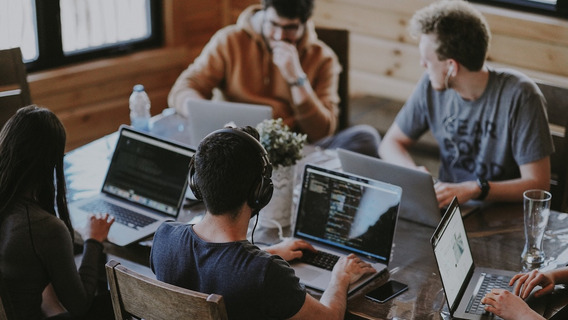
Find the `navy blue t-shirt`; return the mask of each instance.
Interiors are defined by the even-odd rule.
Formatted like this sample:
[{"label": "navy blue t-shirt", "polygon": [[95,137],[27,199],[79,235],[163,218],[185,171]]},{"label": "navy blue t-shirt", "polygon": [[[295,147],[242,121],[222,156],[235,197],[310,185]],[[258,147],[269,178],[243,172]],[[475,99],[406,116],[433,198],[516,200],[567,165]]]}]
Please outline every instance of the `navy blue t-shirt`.
[{"label": "navy blue t-shirt", "polygon": [[277,256],[271,255],[246,241],[222,243],[210,243],[202,240],[194,233],[192,225],[170,222],[162,224],[155,234],[150,259],[151,268],[159,280],[181,287],[205,293],[213,293],[222,295],[225,301],[227,312],[230,319],[286,319],[296,314],[303,305],[306,297],[306,291],[287,262]]}]

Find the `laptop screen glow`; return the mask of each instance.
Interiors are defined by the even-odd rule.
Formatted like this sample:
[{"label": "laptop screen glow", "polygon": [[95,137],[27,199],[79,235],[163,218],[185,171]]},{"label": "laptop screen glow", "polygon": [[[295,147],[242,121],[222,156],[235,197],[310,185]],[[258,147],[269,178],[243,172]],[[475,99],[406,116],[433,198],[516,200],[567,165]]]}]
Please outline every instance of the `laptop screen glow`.
[{"label": "laptop screen glow", "polygon": [[469,271],[473,266],[473,259],[468,242],[466,233],[459,207],[460,206],[454,206],[449,220],[442,230],[435,245],[434,251],[439,268],[442,281],[448,302],[449,306],[453,306],[465,281]]},{"label": "laptop screen glow", "polygon": [[349,250],[382,263],[388,263],[390,257],[398,210],[401,197],[401,189],[396,186],[365,178],[336,172],[308,165],[305,170],[297,217],[295,232],[296,236],[339,248]]},{"label": "laptop screen glow", "polygon": [[[127,199],[136,203],[174,217],[177,215],[177,209],[183,197],[187,175],[183,173],[188,171],[187,165],[193,153],[190,151],[165,142],[152,139],[132,131],[123,130],[117,145],[103,187],[103,192],[120,198]],[[164,165],[164,161],[169,162]]]}]

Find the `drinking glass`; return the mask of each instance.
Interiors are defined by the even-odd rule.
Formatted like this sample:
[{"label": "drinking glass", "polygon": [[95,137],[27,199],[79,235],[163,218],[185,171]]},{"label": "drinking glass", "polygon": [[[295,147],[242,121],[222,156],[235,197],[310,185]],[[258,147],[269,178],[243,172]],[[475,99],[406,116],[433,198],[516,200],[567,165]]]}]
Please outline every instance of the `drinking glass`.
[{"label": "drinking glass", "polygon": [[548,220],[550,213],[550,201],[552,197],[550,193],[544,190],[532,189],[534,190],[528,190],[523,193],[524,203],[524,219],[525,241],[525,245],[522,256],[523,267],[528,270],[541,267],[545,259],[545,254],[543,250],[543,239]]}]

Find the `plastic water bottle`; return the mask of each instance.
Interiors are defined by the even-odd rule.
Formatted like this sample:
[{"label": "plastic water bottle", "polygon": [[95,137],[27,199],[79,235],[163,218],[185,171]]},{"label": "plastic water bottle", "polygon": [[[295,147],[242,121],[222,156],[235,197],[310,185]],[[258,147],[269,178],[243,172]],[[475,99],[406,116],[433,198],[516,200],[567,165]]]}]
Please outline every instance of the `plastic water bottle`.
[{"label": "plastic water bottle", "polygon": [[150,128],[150,123],[149,121],[151,116],[150,111],[150,101],[148,96],[145,90],[143,85],[138,84],[133,87],[133,91],[129,99],[129,103],[131,124],[133,128],[140,130],[149,132]]}]

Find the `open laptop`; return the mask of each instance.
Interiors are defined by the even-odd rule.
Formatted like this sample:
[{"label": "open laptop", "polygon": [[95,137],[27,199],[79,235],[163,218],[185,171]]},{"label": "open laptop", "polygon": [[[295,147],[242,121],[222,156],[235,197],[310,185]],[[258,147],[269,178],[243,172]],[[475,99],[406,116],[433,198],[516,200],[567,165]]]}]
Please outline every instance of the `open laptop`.
[{"label": "open laptop", "polygon": [[189,164],[194,150],[184,145],[180,144],[137,131],[127,126],[120,126],[119,137],[100,192],[95,196],[74,202],[69,205],[71,220],[74,228],[79,229],[84,227],[90,213],[109,213],[115,217],[115,223],[111,226],[107,240],[119,246],[127,245],[152,235],[161,223],[167,220],[175,220],[181,209],[187,185],[187,179],[189,171]]},{"label": "open laptop", "polygon": [[[401,186],[403,190],[403,197],[401,205],[400,217],[404,219],[417,222],[432,227],[437,227],[443,214],[447,208],[439,209],[434,188],[435,179],[428,173],[393,164],[377,158],[343,149],[338,148],[337,152],[342,168],[345,172],[349,172],[396,185]],[[461,206],[461,212],[464,217],[480,209],[483,204],[479,201],[471,200]]]},{"label": "open laptop", "polygon": [[[297,239],[302,239],[312,244],[326,258],[332,258],[332,262],[326,267],[310,261],[315,254],[305,251],[302,260],[290,262],[301,283],[311,288],[324,291],[330,282],[332,268],[338,258],[353,253],[373,265],[377,272],[363,277],[349,287],[348,294],[350,294],[386,270],[390,257],[400,204],[402,189],[397,186],[350,174],[343,173],[307,164],[304,171],[293,236]],[[331,254],[336,257],[330,257],[326,255]]]},{"label": "open laptop", "polygon": [[250,126],[254,127],[264,120],[272,118],[272,108],[269,106],[252,104],[228,102],[227,101],[187,99],[185,107],[188,115],[187,122],[189,132],[188,137],[188,143],[192,146],[198,146],[200,141],[208,134],[223,127],[230,122],[239,127],[246,126]]},{"label": "open laptop", "polygon": [[400,213],[400,218],[406,219],[430,226],[435,227],[439,224],[442,215],[439,208],[433,185],[433,179],[431,175],[427,173],[393,164],[374,157],[369,156],[339,148],[337,152],[342,168],[345,172],[349,172],[400,186],[403,191]]},{"label": "open laptop", "polygon": [[[517,273],[512,271],[476,267],[474,261],[465,229],[457,198],[454,198],[442,220],[432,236],[431,242],[438,267],[450,314],[455,319],[500,319],[491,313],[487,313],[480,301],[494,286],[511,291],[513,287],[508,286],[509,281]],[[495,282],[495,286],[487,285],[483,282]]]}]

